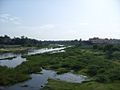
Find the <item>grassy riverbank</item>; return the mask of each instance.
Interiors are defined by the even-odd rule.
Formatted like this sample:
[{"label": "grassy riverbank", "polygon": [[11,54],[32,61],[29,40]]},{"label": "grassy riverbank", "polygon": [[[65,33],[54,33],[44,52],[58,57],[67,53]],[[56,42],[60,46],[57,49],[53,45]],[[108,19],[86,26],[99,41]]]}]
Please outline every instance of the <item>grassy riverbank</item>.
[{"label": "grassy riverbank", "polygon": [[49,80],[48,84],[41,90],[119,90],[120,88],[120,82],[110,83],[101,83],[95,82],[93,81],[80,84],[70,83],[62,81],[56,80]]},{"label": "grassy riverbank", "polygon": [[24,52],[28,50],[29,49],[34,48],[36,47],[13,47],[11,48],[0,48],[0,53],[5,53],[10,52],[15,53]]},{"label": "grassy riverbank", "polygon": [[30,76],[27,74],[16,70],[16,69],[4,67],[5,66],[0,66],[0,86],[12,85],[13,84],[24,81],[30,79]]},{"label": "grassy riverbank", "polygon": [[39,48],[37,49],[44,48],[58,48],[62,46],[52,44],[48,45],[46,44],[42,44],[44,45],[32,46],[28,46],[14,45],[5,45],[4,47],[0,47],[0,53],[8,53],[6,52],[19,53],[26,52],[27,50],[32,49]]}]

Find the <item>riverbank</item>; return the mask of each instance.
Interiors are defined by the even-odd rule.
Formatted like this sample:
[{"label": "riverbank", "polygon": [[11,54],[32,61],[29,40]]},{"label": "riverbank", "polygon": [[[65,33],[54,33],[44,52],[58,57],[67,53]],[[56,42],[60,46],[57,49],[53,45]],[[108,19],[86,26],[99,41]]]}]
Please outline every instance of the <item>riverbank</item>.
[{"label": "riverbank", "polygon": [[7,52],[14,53],[20,53],[25,52],[31,49],[35,49],[48,48],[48,49],[51,48],[57,48],[64,47],[56,44],[49,44],[51,45],[44,44],[46,45],[33,46],[27,46],[13,45],[4,45],[4,47],[0,47],[0,53],[9,53]]},{"label": "riverbank", "polygon": [[87,80],[87,77],[82,75],[78,75],[68,72],[70,73],[58,74],[54,71],[52,70],[48,70],[42,69],[42,71],[36,74],[34,73],[35,74],[30,74],[31,78],[31,79],[24,82],[19,83],[5,88],[5,90],[37,90],[41,89],[46,86],[47,82],[48,84],[48,79],[59,80],[72,83],[82,83],[82,82]]},{"label": "riverbank", "polygon": [[6,53],[10,52],[13,53],[17,53],[24,52],[32,48],[36,48],[34,47],[13,47],[11,48],[0,48],[0,53]]},{"label": "riverbank", "polygon": [[51,78],[48,82],[48,84],[41,90],[119,90],[120,88],[120,82],[110,83],[100,83],[92,81],[80,84],[72,83],[70,83],[58,80],[51,80]]}]

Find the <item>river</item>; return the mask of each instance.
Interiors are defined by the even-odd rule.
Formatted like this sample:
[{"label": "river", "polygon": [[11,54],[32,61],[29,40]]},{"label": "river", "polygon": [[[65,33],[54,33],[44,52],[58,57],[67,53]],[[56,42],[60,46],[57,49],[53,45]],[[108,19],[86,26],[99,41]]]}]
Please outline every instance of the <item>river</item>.
[{"label": "river", "polygon": [[[87,79],[87,77],[82,75],[77,75],[70,72],[62,74],[56,74],[58,73],[52,70],[48,70],[42,69],[42,71],[38,74],[34,74],[34,73],[30,75],[31,77],[31,79],[21,83],[16,84],[11,86],[1,87],[0,88],[2,88],[2,90],[39,90],[43,88],[48,82],[48,79],[55,79],[73,83],[81,83]],[[19,65],[23,62],[27,61],[26,58],[22,58],[22,54],[17,54],[9,53],[5,53],[7,54],[2,54],[0,58],[7,56],[5,57],[17,56],[11,60],[6,60],[8,59],[4,60],[5,59],[1,60],[0,61],[0,65],[2,66],[6,66],[10,68],[13,68]],[[65,52],[65,50],[63,50],[67,47],[63,47],[59,48],[53,48],[55,49],[51,48],[50,49],[46,48],[40,49],[35,49],[27,52],[27,55],[31,55],[40,54],[44,53],[49,52],[52,54],[53,53]]]},{"label": "river", "polygon": [[32,74],[30,75],[32,79],[28,80],[24,82],[13,85],[13,86],[6,87],[2,90],[39,90],[43,88],[48,82],[48,79],[51,79],[60,80],[72,83],[81,83],[86,80],[87,80],[87,77],[82,75],[78,75],[71,73],[71,72],[58,75],[57,72],[56,72],[52,70],[47,70],[43,69],[40,73],[41,74]]},{"label": "river", "polygon": [[[19,65],[23,62],[27,61],[26,58],[24,58],[21,56],[25,54],[21,53],[17,54],[13,53],[3,53],[5,54],[0,54],[0,60],[1,58],[0,62],[0,66],[6,66],[10,68],[13,68]],[[33,49],[25,53],[27,55],[31,55],[40,54],[44,53],[49,52],[53,53],[64,52],[64,49],[67,47],[63,47],[59,48],[47,48],[37,49]],[[6,58],[12,57],[14,56],[16,57],[9,60],[10,59],[3,59]]]}]

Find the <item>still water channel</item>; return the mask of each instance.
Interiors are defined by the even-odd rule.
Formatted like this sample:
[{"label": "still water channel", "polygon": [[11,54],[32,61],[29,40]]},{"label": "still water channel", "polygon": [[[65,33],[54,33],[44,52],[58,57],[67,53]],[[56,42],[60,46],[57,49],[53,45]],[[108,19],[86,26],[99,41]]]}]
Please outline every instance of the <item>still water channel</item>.
[{"label": "still water channel", "polygon": [[55,71],[51,70],[47,70],[43,69],[41,72],[41,74],[31,74],[32,79],[29,80],[21,83],[17,84],[14,85],[9,87],[6,87],[2,90],[39,90],[43,88],[48,82],[48,79],[51,79],[60,80],[72,83],[80,83],[88,79],[87,78],[86,76],[73,74],[69,72],[70,73],[66,73],[58,75]]},{"label": "still water channel", "polygon": [[[27,61],[25,60],[27,59],[20,56],[25,55],[22,53],[18,54],[12,53],[3,53],[5,54],[0,54],[0,60],[1,58],[0,62],[0,66],[6,66],[10,68],[13,68],[21,64],[21,63]],[[53,53],[64,52],[64,50],[62,50],[66,47],[63,47],[59,48],[48,48],[38,49],[34,49],[30,50],[27,52],[25,54],[30,55],[40,54],[41,52],[41,54],[44,53],[49,52]],[[15,55],[15,58],[8,60],[10,59],[3,59],[5,58],[14,57]]]}]

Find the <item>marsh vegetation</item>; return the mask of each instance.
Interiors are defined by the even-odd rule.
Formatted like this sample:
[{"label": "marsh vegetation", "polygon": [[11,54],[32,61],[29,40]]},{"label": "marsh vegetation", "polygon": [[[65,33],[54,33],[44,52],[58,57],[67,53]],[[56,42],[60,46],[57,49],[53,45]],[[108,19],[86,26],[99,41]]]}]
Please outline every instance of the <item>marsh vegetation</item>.
[{"label": "marsh vegetation", "polygon": [[[73,84],[57,80],[49,80],[47,86],[44,88],[42,89],[47,90],[61,90],[59,89],[79,90],[78,88],[82,88],[80,90],[88,90],[93,88],[95,89],[92,90],[104,90],[103,87],[105,87],[105,90],[110,90],[112,87],[112,90],[118,90],[120,83],[120,60],[119,56],[120,52],[120,48],[119,45],[90,45],[84,46],[86,45],[77,44],[79,45],[74,45],[71,47],[64,48],[65,52],[55,53],[48,52],[40,54],[39,53],[32,55],[25,55],[24,58],[26,58],[27,61],[26,61],[19,65],[14,68],[9,68],[5,66],[0,66],[0,85],[4,86],[9,85],[11,85],[20,82],[25,81],[31,78],[30,75],[31,74],[40,72],[42,70],[41,67],[45,69],[52,70],[54,70],[58,73],[56,74],[61,74],[71,72],[80,75],[84,75],[88,77],[90,81],[89,82],[85,82],[82,84]],[[68,87],[60,87],[64,84],[68,85],[66,86]],[[73,86],[73,88],[70,87]],[[99,87],[97,88],[94,87]]]}]

